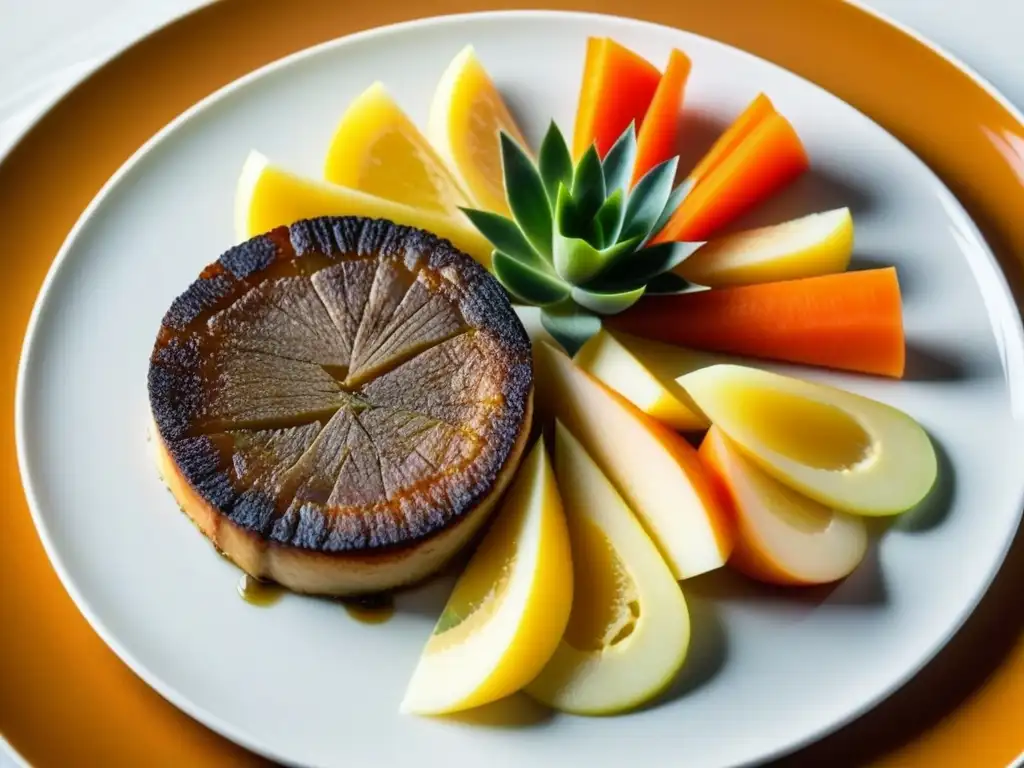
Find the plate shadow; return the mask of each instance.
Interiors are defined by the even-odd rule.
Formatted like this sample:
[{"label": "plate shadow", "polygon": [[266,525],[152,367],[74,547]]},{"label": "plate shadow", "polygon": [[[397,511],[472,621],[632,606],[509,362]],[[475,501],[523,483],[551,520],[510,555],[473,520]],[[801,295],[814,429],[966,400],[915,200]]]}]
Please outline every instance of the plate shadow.
[{"label": "plate shadow", "polygon": [[777,604],[810,611],[827,601],[832,604],[858,606],[884,605],[888,600],[888,592],[878,556],[878,544],[879,532],[875,527],[869,526],[870,541],[864,559],[855,571],[845,579],[829,584],[803,587],[777,586],[762,583],[749,578],[729,568],[724,568],[687,582],[685,591],[688,595],[697,595],[709,601],[726,602],[755,603],[762,606]]},{"label": "plate shadow", "polygon": [[915,341],[906,341],[906,366],[904,379],[916,381],[962,381],[969,377],[967,366],[962,361],[943,351],[939,347]]},{"label": "plate shadow", "polygon": [[724,625],[712,600],[692,593],[684,584],[691,625],[690,645],[684,665],[677,676],[664,692],[648,703],[638,708],[636,714],[685,697],[706,684],[716,676],[726,664],[729,653],[728,637]]},{"label": "plate shadow", "polygon": [[500,729],[511,729],[535,727],[551,720],[556,715],[553,711],[535,701],[525,694],[517,693],[511,696],[477,708],[439,717],[440,721],[480,727]]},{"label": "plate shadow", "polygon": [[867,190],[838,177],[823,169],[813,166],[792,183],[757,206],[723,231],[728,232],[775,224],[811,214],[845,207],[849,209],[855,221],[870,212],[875,206],[875,200]]},{"label": "plate shadow", "polygon": [[[1024,630],[1024,602],[1020,598],[1020,584],[1024,582],[1024,528],[1017,532],[1004,565],[977,608],[961,629],[938,655],[909,681],[876,707],[836,733],[796,753],[769,764],[778,768],[855,768],[876,763],[886,756],[892,761],[893,753],[935,727],[975,694],[1018,646]],[[965,744],[964,765],[969,765],[969,747]]]},{"label": "plate shadow", "polygon": [[677,177],[681,180],[691,172],[729,126],[729,123],[716,118],[698,109],[684,108],[677,124],[677,133],[678,139],[676,148],[679,158]]}]

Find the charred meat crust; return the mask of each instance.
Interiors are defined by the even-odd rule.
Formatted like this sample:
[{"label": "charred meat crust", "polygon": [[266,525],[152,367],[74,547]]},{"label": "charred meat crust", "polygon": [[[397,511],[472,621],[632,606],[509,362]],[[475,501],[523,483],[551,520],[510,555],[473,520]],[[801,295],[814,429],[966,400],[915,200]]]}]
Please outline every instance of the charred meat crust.
[{"label": "charred meat crust", "polygon": [[[235,525],[271,544],[326,554],[393,551],[416,545],[458,522],[490,495],[527,425],[533,377],[529,338],[499,284],[477,262],[429,232],[360,217],[327,217],[297,222],[233,247],[203,271],[196,281],[172,303],[164,318],[150,361],[148,385],[152,414],[159,436],[182,476],[209,505]],[[283,504],[276,493],[279,477],[264,473],[262,482],[250,482],[255,471],[225,447],[225,435],[239,435],[245,428],[219,428],[204,419],[209,407],[211,383],[224,378],[223,371],[209,368],[210,320],[268,281],[290,278],[308,278],[335,265],[363,260],[387,264],[430,285],[458,310],[466,336],[447,337],[396,362],[392,376],[405,364],[413,372],[421,355],[428,356],[447,344],[450,357],[468,350],[485,360],[498,394],[488,399],[486,420],[475,414],[476,435],[463,423],[447,423],[460,405],[445,403],[446,412],[423,416],[423,430],[436,426],[449,442],[464,441],[459,457],[467,471],[445,472],[439,466],[431,477],[364,506],[330,504],[325,490],[318,495],[314,489]],[[363,429],[375,404],[362,399],[362,388],[329,393],[330,385],[320,383],[316,396],[335,397],[354,428]],[[332,415],[314,413],[316,404],[303,401],[311,436],[324,431]],[[386,418],[402,427],[405,404],[387,405]],[[272,412],[264,427],[274,429]]]}]

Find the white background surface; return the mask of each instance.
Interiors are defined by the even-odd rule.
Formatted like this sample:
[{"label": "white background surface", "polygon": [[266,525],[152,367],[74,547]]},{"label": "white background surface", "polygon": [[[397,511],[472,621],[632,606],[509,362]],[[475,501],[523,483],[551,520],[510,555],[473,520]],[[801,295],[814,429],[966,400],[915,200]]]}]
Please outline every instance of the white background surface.
[{"label": "white background surface", "polygon": [[[201,0],[0,0],[0,154],[55,97],[119,48],[176,15],[203,4]],[[1024,108],[1024,58],[1019,55],[1020,34],[1024,27],[1024,3],[1019,0],[868,0],[867,4],[908,25],[943,46],[985,76],[1017,105]],[[0,753],[0,768],[7,768],[11,763]]]}]

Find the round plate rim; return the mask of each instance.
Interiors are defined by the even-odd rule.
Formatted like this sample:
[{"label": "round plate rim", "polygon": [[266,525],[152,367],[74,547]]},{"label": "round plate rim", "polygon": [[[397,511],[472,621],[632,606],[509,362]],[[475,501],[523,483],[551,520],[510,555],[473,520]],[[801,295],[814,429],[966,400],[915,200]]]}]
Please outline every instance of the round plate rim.
[{"label": "round plate rim", "polygon": [[[490,10],[436,15],[377,26],[312,45],[262,65],[210,93],[184,110],[136,149],[103,184],[73,224],[50,265],[35,298],[19,356],[14,400],[16,457],[32,521],[50,564],[77,608],[106,646],[153,690],[179,709],[214,731],[258,755],[290,765],[290,759],[255,742],[216,715],[196,705],[173,686],[157,678],[132,654],[128,652],[92,611],[58,555],[43,519],[25,446],[26,391],[25,382],[40,317],[52,287],[80,233],[123,177],[170,134],[211,106],[254,81],[330,49],[401,32],[485,18],[596,18],[634,26],[667,29],[699,37],[713,46],[723,48],[800,79],[806,86],[826,92],[856,111],[889,136],[893,135],[854,105],[815,82],[772,61],[725,42],[665,24],[620,15],[586,11],[533,9],[529,10]],[[985,596],[1003,565],[1024,519],[1024,498],[1022,494],[1012,530],[973,597],[963,605],[946,633],[930,644],[926,652],[885,687],[830,723],[740,765],[754,765],[793,753],[837,731],[873,709],[917,675],[954,638]],[[985,78],[943,48],[885,14],[865,5],[863,0],[839,0],[878,19],[919,42],[964,73],[1024,125],[1024,114]],[[67,89],[44,110],[0,158],[9,154],[29,135],[40,120],[96,72],[151,35],[212,5],[212,0],[156,28],[141,39],[116,52]],[[975,235],[987,245],[987,238],[956,196],[932,168],[900,141],[905,150],[917,159],[939,189],[957,203]],[[993,259],[1002,292],[1011,306],[1018,309],[1014,330],[1018,341],[1024,341],[1024,322],[1000,263]]]},{"label": "round plate rim", "polygon": [[947,48],[883,11],[869,6],[865,0],[840,0],[866,14],[874,17],[926,47],[965,74],[1003,107],[1013,117],[1024,124],[1024,106],[1019,108],[988,79],[977,70]]}]

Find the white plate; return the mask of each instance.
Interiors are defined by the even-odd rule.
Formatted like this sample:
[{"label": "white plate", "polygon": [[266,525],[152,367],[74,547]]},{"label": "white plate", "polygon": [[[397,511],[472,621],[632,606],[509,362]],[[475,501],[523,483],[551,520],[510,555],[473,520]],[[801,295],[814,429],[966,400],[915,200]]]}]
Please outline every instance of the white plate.
[{"label": "white plate", "polygon": [[[679,764],[721,766],[761,760],[811,741],[866,710],[906,680],[945,643],[978,601],[998,567],[1018,524],[1023,501],[1024,344],[1020,322],[993,256],[958,203],[921,162],[888,134],[846,104],[789,73],[731,48],[680,31],[607,17],[532,12],[448,18],[378,30],[314,49],[259,71],[188,112],[138,153],[111,181],[71,234],[44,289],[28,337],[19,381],[17,427],[21,465],[36,523],[60,577],[96,630],[135,671],[177,705],[226,736],[283,761],[314,765],[419,765],[432,754],[451,766]],[[148,358],[163,311],[204,266],[232,244],[232,200],[237,173],[250,147],[315,176],[337,119],[351,98],[379,78],[421,124],[436,80],[453,54],[473,42],[535,143],[551,117],[570,130],[587,35],[611,35],[660,64],[675,45],[693,58],[684,134],[688,162],[761,90],[767,92],[805,140],[815,171],[755,216],[760,221],[847,204],[855,211],[858,266],[896,264],[903,284],[911,366],[903,383],[811,372],[903,408],[929,428],[943,455],[941,486],[930,501],[888,530],[860,570],[837,588],[785,593],[757,588],[722,572],[683,584],[694,613],[694,649],[679,683],[664,704],[611,720],[539,715],[525,706],[503,706],[463,719],[431,720],[398,715],[397,704],[449,586],[441,582],[399,599],[397,617],[382,626],[363,626],[331,602],[289,596],[269,610],[250,607],[234,593],[238,574],[195,531],[158,480],[146,450]]]}]

